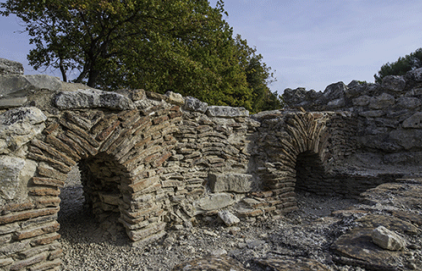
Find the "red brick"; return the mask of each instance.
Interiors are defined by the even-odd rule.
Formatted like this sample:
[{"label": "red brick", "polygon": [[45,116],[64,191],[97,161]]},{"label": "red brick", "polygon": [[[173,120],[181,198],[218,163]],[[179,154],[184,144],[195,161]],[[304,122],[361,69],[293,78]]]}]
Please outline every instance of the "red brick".
[{"label": "red brick", "polygon": [[47,208],[45,209],[31,210],[19,212],[20,213],[14,213],[3,216],[0,216],[0,225],[5,224],[11,223],[17,221],[24,220],[28,219],[42,216],[46,216],[54,214],[58,212],[60,208]]},{"label": "red brick", "polygon": [[15,262],[15,263],[10,266],[10,270],[13,271],[22,269],[26,267],[43,261],[46,260],[47,256],[47,253],[44,253],[40,254],[24,260]]},{"label": "red brick", "polygon": [[29,189],[29,193],[30,195],[39,196],[57,196],[60,194],[60,190],[58,189],[49,188],[41,187],[32,187],[30,188]]},{"label": "red brick", "polygon": [[32,183],[38,185],[48,186],[63,187],[64,185],[64,181],[54,179],[50,178],[33,177],[32,179]]},{"label": "red brick", "polygon": [[46,235],[40,238],[37,238],[33,240],[31,240],[31,245],[33,246],[40,245],[44,245],[49,244],[58,239],[62,236],[61,235],[57,233],[52,233],[47,235]]},{"label": "red brick", "polygon": [[20,231],[16,233],[15,232],[15,237],[18,241],[19,240],[30,238],[41,235],[50,233],[55,232],[59,230],[60,226],[58,222],[54,221],[54,222],[49,223],[38,227],[26,230]]},{"label": "red brick", "polygon": [[96,138],[96,140],[103,141],[113,132],[116,128],[117,127],[120,125],[120,121],[116,121],[104,129]]}]

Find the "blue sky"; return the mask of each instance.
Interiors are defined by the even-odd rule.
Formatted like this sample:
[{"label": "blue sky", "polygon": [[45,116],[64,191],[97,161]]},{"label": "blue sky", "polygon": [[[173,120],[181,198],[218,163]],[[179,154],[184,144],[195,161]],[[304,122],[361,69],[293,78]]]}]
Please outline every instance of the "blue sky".
[{"label": "blue sky", "polygon": [[[305,87],[309,89],[324,90],[327,85],[340,81],[347,84],[354,79],[374,82],[373,76],[384,63],[393,61],[422,47],[422,1],[418,0],[395,1],[387,0],[271,0],[225,0],[225,8],[229,15],[226,19],[233,28],[235,34],[239,34],[264,57],[264,62],[274,70],[277,81],[269,87],[282,93],[285,88]],[[17,33],[23,29],[15,17],[0,17],[0,57],[18,61],[24,64],[26,74],[40,73],[28,66],[26,56],[30,48],[28,35]],[[216,0],[211,0],[211,5],[215,6]]]}]

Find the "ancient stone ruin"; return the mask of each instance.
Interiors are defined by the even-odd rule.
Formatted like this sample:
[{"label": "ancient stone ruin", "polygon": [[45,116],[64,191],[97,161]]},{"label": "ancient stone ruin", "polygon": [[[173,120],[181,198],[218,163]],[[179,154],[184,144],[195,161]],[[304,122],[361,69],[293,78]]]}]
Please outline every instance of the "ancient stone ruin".
[{"label": "ancient stone ruin", "polygon": [[196,216],[214,214],[229,206],[235,206],[237,217],[267,216],[274,218],[297,209],[295,192],[300,190],[321,195],[341,195],[345,197],[356,197],[361,193],[380,184],[393,181],[397,178],[418,176],[422,165],[422,69],[411,71],[405,76],[387,76],[381,85],[353,81],[347,86],[341,82],[328,86],[324,92],[307,91],[303,89],[285,90],[286,109],[259,113],[251,116],[245,109],[222,106],[210,106],[196,99],[169,92],[163,95],[142,90],[119,90],[108,92],[89,88],[83,85],[64,83],[54,77],[43,75],[23,75],[22,64],[0,58],[0,268],[8,270],[55,270],[60,267],[62,254],[57,216],[59,211],[60,190],[65,184],[67,173],[76,165],[80,168],[86,201],[99,221],[111,221],[122,224],[134,246],[142,246],[161,238],[169,227],[176,224],[194,223]]}]

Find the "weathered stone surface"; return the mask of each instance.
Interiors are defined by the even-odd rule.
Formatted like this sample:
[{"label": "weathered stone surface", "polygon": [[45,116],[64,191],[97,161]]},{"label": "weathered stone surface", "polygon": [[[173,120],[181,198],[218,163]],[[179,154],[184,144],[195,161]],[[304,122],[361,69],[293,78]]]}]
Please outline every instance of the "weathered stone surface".
[{"label": "weathered stone surface", "polygon": [[127,97],[120,94],[93,89],[86,90],[70,91],[61,92],[57,94],[54,101],[56,106],[61,109],[72,109],[95,108],[107,108],[115,110],[126,110],[133,109],[134,105],[132,101]]},{"label": "weathered stone surface", "polygon": [[0,114],[0,154],[7,154],[18,149],[36,136],[41,133],[45,126],[44,122],[47,118],[42,111],[34,107],[23,107],[21,108],[12,109]]},{"label": "weathered stone surface", "polygon": [[394,130],[390,132],[389,136],[393,141],[407,150],[414,148],[420,147],[422,143],[422,130],[414,129],[397,129],[399,130]]},{"label": "weathered stone surface", "polygon": [[418,68],[420,69],[416,69],[408,72],[407,76],[418,82],[422,82],[422,68]]},{"label": "weathered stone surface", "polygon": [[255,259],[254,258],[254,262],[259,266],[265,270],[280,271],[294,270],[307,271],[312,271],[316,270],[321,271],[327,271],[331,270],[329,267],[315,260],[301,257],[295,257],[283,256],[279,258]]},{"label": "weathered stone surface", "polygon": [[209,106],[206,112],[208,116],[213,117],[244,117],[249,116],[249,111],[244,108],[240,107],[235,108],[237,107],[221,106]]},{"label": "weathered stone surface", "polygon": [[360,265],[372,270],[397,270],[396,268],[400,263],[404,252],[394,252],[387,250],[381,248],[372,242],[372,237],[373,228],[355,228],[348,233],[341,236],[336,240],[332,246],[332,248],[341,258],[334,258],[334,260],[343,264],[349,264]]},{"label": "weathered stone surface", "polygon": [[232,195],[227,193],[214,193],[216,194],[212,194],[205,196],[207,197],[202,198],[195,202],[194,201],[194,206],[196,209],[196,214],[199,214],[204,212],[205,211],[218,210],[233,204],[235,201]]},{"label": "weathered stone surface", "polygon": [[375,97],[372,97],[370,100],[369,108],[377,110],[378,109],[382,109],[387,108],[395,104],[395,100],[394,96],[390,95],[386,93],[384,93],[379,96]]},{"label": "weathered stone surface", "polygon": [[240,219],[235,216],[235,215],[230,212],[226,210],[222,211],[220,211],[218,212],[218,216],[225,224],[225,225],[229,227],[238,224],[240,221]]},{"label": "weathered stone surface", "polygon": [[185,98],[185,103],[183,108],[186,110],[193,111],[201,112],[204,113],[207,111],[208,105],[208,104],[197,99],[189,96]]},{"label": "weathered stone surface", "polygon": [[227,173],[225,174],[210,174],[209,179],[209,184],[212,192],[216,193],[217,192],[235,192],[242,193],[251,192],[253,188],[253,183],[254,179],[251,174]]},{"label": "weathered stone surface", "polygon": [[403,91],[404,87],[405,87],[406,83],[405,79],[401,76],[389,75],[390,76],[385,76],[382,81],[382,87],[392,91],[399,92]]},{"label": "weathered stone surface", "polygon": [[7,60],[9,59],[0,58],[0,75],[23,75],[24,71],[23,65],[20,63],[15,61]]},{"label": "weathered stone surface", "polygon": [[27,97],[17,97],[15,98],[6,98],[0,99],[0,109],[3,108],[10,108],[23,106],[28,100]]},{"label": "weathered stone surface", "polygon": [[372,237],[372,241],[379,246],[384,249],[395,251],[398,250],[402,250],[406,245],[406,240],[401,237],[394,232],[391,231],[382,226],[379,226],[373,230],[371,237]]},{"label": "weathered stone surface", "polygon": [[183,96],[181,94],[172,92],[173,91],[167,91],[165,95],[168,97],[168,101],[173,104],[180,105],[180,106],[184,105],[185,102]]},{"label": "weathered stone surface", "polygon": [[344,98],[341,98],[333,100],[329,102],[328,101],[327,108],[328,109],[337,109],[345,106],[345,102]]},{"label": "weathered stone surface", "polygon": [[359,116],[365,117],[368,118],[374,118],[383,116],[387,113],[382,110],[371,110],[369,111],[359,112]]},{"label": "weathered stone surface", "polygon": [[25,97],[35,93],[40,90],[47,90],[53,92],[60,90],[61,86],[61,82],[58,78],[46,75],[28,75],[24,76],[20,75],[16,75],[12,76],[0,77],[0,98],[10,98]]},{"label": "weathered stone surface", "polygon": [[6,200],[16,199],[17,196],[24,196],[24,192],[26,191],[26,185],[29,179],[35,174],[36,166],[34,162],[20,158],[7,156],[2,155],[4,156],[0,156],[0,198]]},{"label": "weathered stone surface", "polygon": [[344,91],[346,97],[350,99],[357,97],[362,94],[365,93],[367,86],[367,84],[365,83],[360,82],[356,80],[352,80],[347,86],[347,87]]},{"label": "weathered stone surface", "polygon": [[343,98],[344,94],[347,89],[347,86],[342,82],[337,82],[339,83],[334,83],[327,86],[322,95],[330,101],[338,99]]},{"label": "weathered stone surface", "polygon": [[401,97],[397,99],[397,106],[399,106],[401,108],[414,109],[420,106],[421,104],[421,100],[417,98],[413,97]]},{"label": "weathered stone surface", "polygon": [[403,128],[422,128],[422,112],[417,112],[403,122]]},{"label": "weathered stone surface", "polygon": [[220,255],[222,256],[209,256],[192,260],[175,266],[172,271],[192,271],[213,270],[219,270],[242,271],[247,271],[243,268],[242,264],[227,256]]}]

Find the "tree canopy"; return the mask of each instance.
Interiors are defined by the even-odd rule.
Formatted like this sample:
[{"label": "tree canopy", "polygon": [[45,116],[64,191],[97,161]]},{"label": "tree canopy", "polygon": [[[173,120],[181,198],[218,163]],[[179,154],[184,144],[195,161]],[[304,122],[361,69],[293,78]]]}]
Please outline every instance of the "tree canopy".
[{"label": "tree canopy", "polygon": [[233,39],[233,30],[223,18],[227,14],[222,0],[218,1],[216,7],[211,7],[207,0],[124,0],[120,1],[100,0],[9,0],[0,4],[0,15],[16,14],[22,21],[30,37],[30,43],[36,47],[28,53],[29,64],[36,70],[49,67],[60,70],[64,81],[71,77],[74,82],[85,83],[89,86],[107,90],[123,88],[143,88],[147,90],[163,93],[168,90],[195,97],[210,104],[220,105],[241,106],[255,113],[265,108],[273,109],[281,107],[281,100],[275,93],[271,93],[267,85],[272,81],[273,75],[262,60],[262,56],[256,54],[256,49],[251,48],[239,36]]},{"label": "tree canopy", "polygon": [[421,68],[422,66],[422,48],[420,48],[415,51],[404,57],[400,57],[396,62],[391,63],[387,63],[381,66],[381,68],[378,72],[378,74],[374,74],[375,82],[380,83],[385,76],[392,75],[403,75],[410,71],[414,69]]}]

